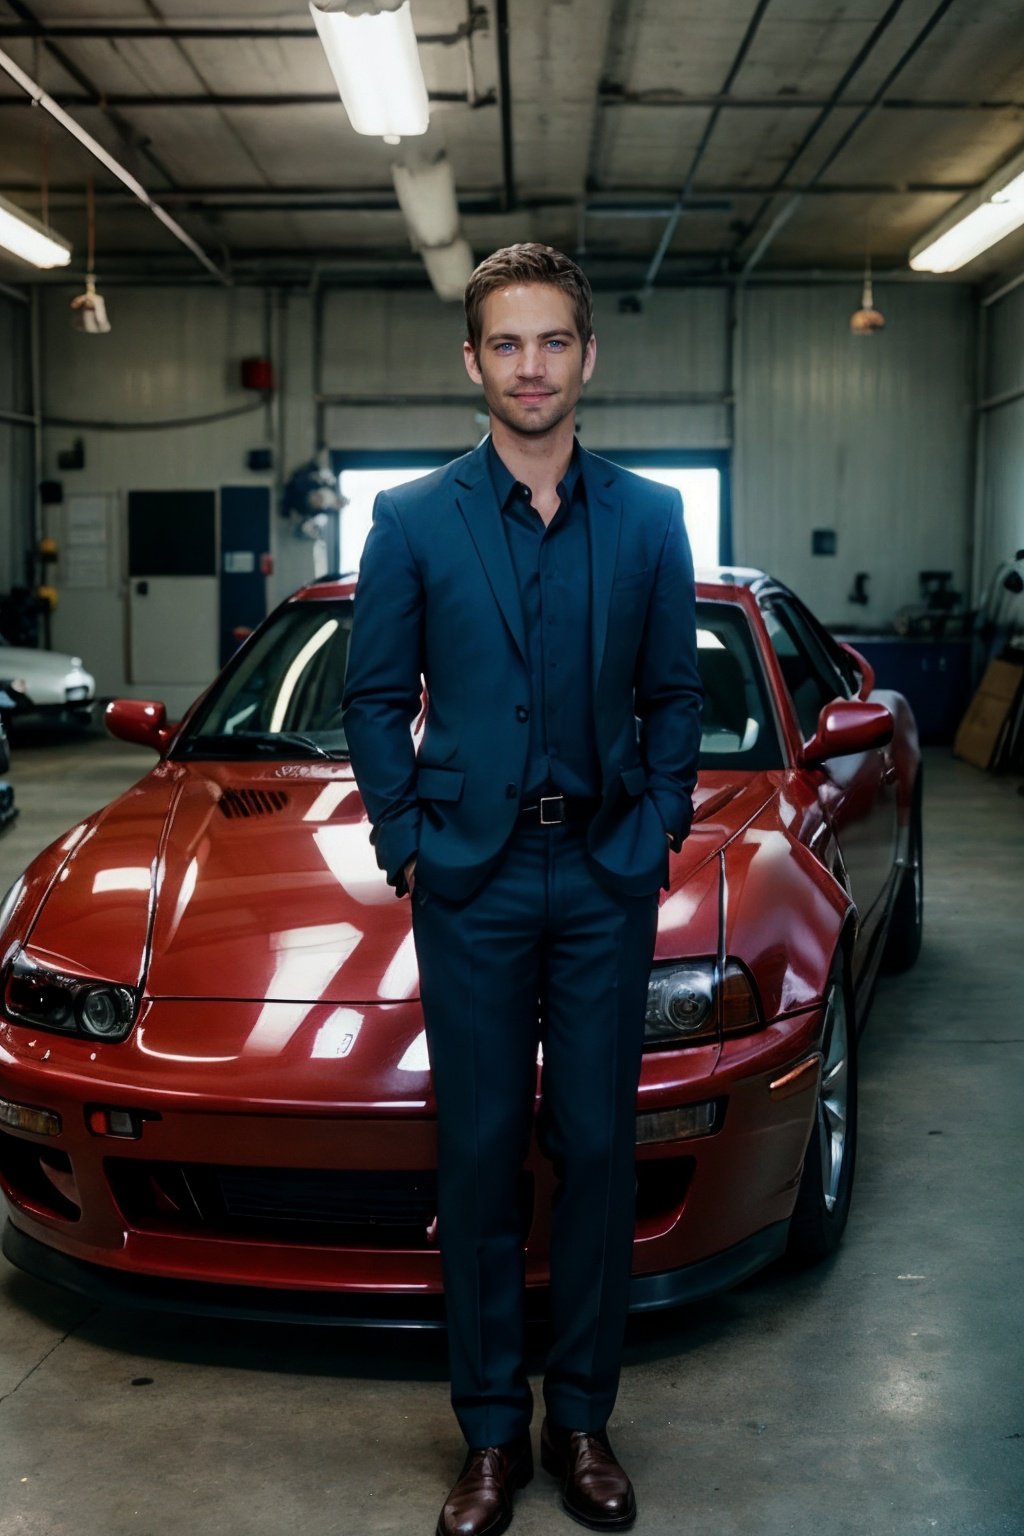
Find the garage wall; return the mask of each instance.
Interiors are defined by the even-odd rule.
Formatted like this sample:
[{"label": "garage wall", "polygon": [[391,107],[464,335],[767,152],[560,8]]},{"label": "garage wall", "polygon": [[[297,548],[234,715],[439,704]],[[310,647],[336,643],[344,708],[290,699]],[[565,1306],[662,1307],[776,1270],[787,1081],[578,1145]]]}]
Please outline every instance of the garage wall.
[{"label": "garage wall", "polygon": [[[598,296],[599,369],[581,410],[582,440],[597,451],[644,447],[727,447],[734,430],[734,554],[738,563],[763,564],[804,592],[829,622],[884,624],[897,606],[915,600],[918,568],[948,567],[964,580],[970,527],[972,309],[969,291],[953,285],[878,285],[876,297],[890,321],[885,334],[867,340],[851,337],[847,321],[858,294],[846,286],[754,287],[743,298],[732,407],[730,295],[724,288],[657,293],[639,314],[620,314],[616,296]],[[470,448],[482,433],[478,401],[461,365],[462,314],[425,293],[328,290],[320,298],[207,288],[174,290],[113,288],[107,296],[113,329],[108,337],[86,337],[69,330],[65,289],[47,289],[43,301],[45,472],[63,481],[66,495],[107,493],[113,510],[112,577],[105,591],[62,591],[54,642],[87,655],[104,693],[125,692],[124,513],[127,491],[274,483],[244,467],[249,448],[273,445],[286,475],[311,456],[316,440],[316,353],[320,353],[321,407],[326,442],[335,449]],[[261,407],[214,424],[171,431],[105,431],[54,423],[53,418],[132,422],[232,410],[253,404],[237,380],[240,358],[265,351],[269,334],[281,384],[272,416]],[[274,514],[276,573],[268,584],[271,602],[310,576],[315,551]],[[808,553],[812,528],[835,529],[839,553],[822,559]],[[58,472],[55,455],[81,437],[87,462],[80,471]],[[869,608],[852,607],[845,599],[857,569],[871,572]]]},{"label": "garage wall", "polygon": [[[326,296],[323,311],[323,391],[331,400],[325,411],[328,442],[335,448],[443,447],[458,451],[473,447],[482,433],[479,392],[467,377],[462,359],[463,321],[460,307],[440,305],[430,293],[364,293],[336,290]],[[728,442],[727,294],[722,289],[660,294],[639,315],[619,313],[615,296],[597,296],[598,365],[580,412],[581,442],[594,449],[679,446],[724,447]],[[394,404],[380,403],[380,396],[398,397]]]},{"label": "garage wall", "polygon": [[0,293],[0,509],[0,591],[7,592],[13,584],[26,582],[26,555],[32,544],[34,508],[34,434],[32,424],[9,419],[14,416],[29,415],[32,411],[30,353],[30,305]]},{"label": "garage wall", "polygon": [[[827,623],[885,626],[899,607],[918,600],[918,570],[951,569],[958,591],[969,581],[974,312],[971,289],[952,285],[875,284],[875,300],[888,320],[885,331],[872,336],[853,336],[848,325],[856,293],[843,287],[757,289],[745,300],[741,331],[735,483],[735,549],[739,560],[767,568],[794,587]],[[835,531],[836,555],[813,556],[810,543],[814,529]],[[867,571],[870,602],[861,607],[847,601],[854,574]]]},{"label": "garage wall", "polygon": [[[146,692],[128,682],[127,581],[127,496],[133,490],[217,490],[227,485],[274,485],[274,474],[248,470],[245,460],[250,449],[270,447],[288,462],[311,453],[310,309],[307,300],[282,302],[255,289],[112,289],[105,294],[113,330],[106,336],[87,336],[71,330],[67,306],[72,289],[46,289],[42,306],[44,456],[47,474],[62,481],[64,507],[47,509],[47,530],[59,539],[63,557],[56,571],[61,600],[52,628],[54,646],[82,654],[95,674],[100,695]],[[69,512],[82,497],[105,497],[109,532],[105,581],[75,586],[69,553]],[[286,385],[282,402],[269,409],[240,383],[240,361],[268,350],[268,334]],[[271,548],[278,562],[268,586],[268,602],[308,577],[313,567],[310,545],[295,550],[285,541]],[[86,461],[80,470],[59,470],[56,455],[81,440]],[[189,702],[196,688],[165,686],[161,693],[175,713]],[[129,430],[129,425],[207,417],[219,419],[167,429]],[[301,438],[301,448],[282,447],[282,429]],[[175,635],[167,634],[168,664],[173,669]],[[290,334],[293,324],[299,336],[293,347]]]},{"label": "garage wall", "polygon": [[1020,391],[1020,396],[984,410],[980,430],[980,451],[982,478],[979,500],[978,555],[977,564],[979,588],[987,587],[997,563],[1013,558],[1016,551],[1024,547],[1024,286],[1018,287],[982,312],[987,360],[981,398],[990,401]]}]

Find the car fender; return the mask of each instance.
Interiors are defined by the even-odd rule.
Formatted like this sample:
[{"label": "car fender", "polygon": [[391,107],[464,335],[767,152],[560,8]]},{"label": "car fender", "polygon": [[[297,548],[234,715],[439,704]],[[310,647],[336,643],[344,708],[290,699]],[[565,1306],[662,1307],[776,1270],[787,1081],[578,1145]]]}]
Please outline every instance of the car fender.
[{"label": "car fender", "polygon": [[784,794],[760,813],[724,850],[722,863],[725,954],[741,960],[755,976],[765,1022],[815,1006],[825,995],[834,955],[840,946],[846,925],[856,921],[855,905],[828,862],[828,830],[823,821],[813,832],[815,851],[809,846],[808,828],[799,815],[787,825],[787,816],[798,807]]}]

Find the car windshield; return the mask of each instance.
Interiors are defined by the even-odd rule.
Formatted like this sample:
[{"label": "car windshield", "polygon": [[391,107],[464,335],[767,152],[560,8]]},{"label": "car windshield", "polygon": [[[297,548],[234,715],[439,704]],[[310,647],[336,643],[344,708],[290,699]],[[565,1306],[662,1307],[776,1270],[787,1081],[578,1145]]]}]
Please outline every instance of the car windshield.
[{"label": "car windshield", "polygon": [[212,758],[273,756],[278,757],[347,757],[347,748],[341,720],[343,684],[352,616],[351,600],[292,602],[274,616],[248,647],[225,669],[176,746],[175,755]]},{"label": "car windshield", "polygon": [[[295,601],[282,609],[223,673],[177,743],[174,755],[198,758],[346,757],[347,749],[341,716],[342,692],[352,618],[351,599]],[[701,762],[702,768],[759,770],[783,765],[761,666],[745,614],[732,603],[700,602],[697,611],[698,658],[705,695],[702,719]]]}]

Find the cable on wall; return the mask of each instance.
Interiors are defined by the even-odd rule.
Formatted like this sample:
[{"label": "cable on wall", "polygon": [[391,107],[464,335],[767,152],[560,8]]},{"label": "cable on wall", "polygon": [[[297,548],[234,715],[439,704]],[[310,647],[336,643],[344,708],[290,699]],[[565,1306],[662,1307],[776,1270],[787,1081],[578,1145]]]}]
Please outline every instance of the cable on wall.
[{"label": "cable on wall", "polygon": [[43,417],[43,425],[50,427],[72,428],[90,431],[158,431],[201,426],[239,417],[265,408],[263,396],[244,405],[205,415],[141,422],[122,422],[98,420],[88,420],[47,415]]}]

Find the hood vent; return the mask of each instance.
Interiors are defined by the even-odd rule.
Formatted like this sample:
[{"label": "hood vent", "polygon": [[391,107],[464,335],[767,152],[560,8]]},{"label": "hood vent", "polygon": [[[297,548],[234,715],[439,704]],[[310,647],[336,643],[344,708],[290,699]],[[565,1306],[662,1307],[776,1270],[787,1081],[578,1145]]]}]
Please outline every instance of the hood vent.
[{"label": "hood vent", "polygon": [[227,819],[247,819],[252,817],[271,815],[284,809],[288,803],[288,796],[284,791],[277,790],[225,789],[218,802],[218,808]]}]

